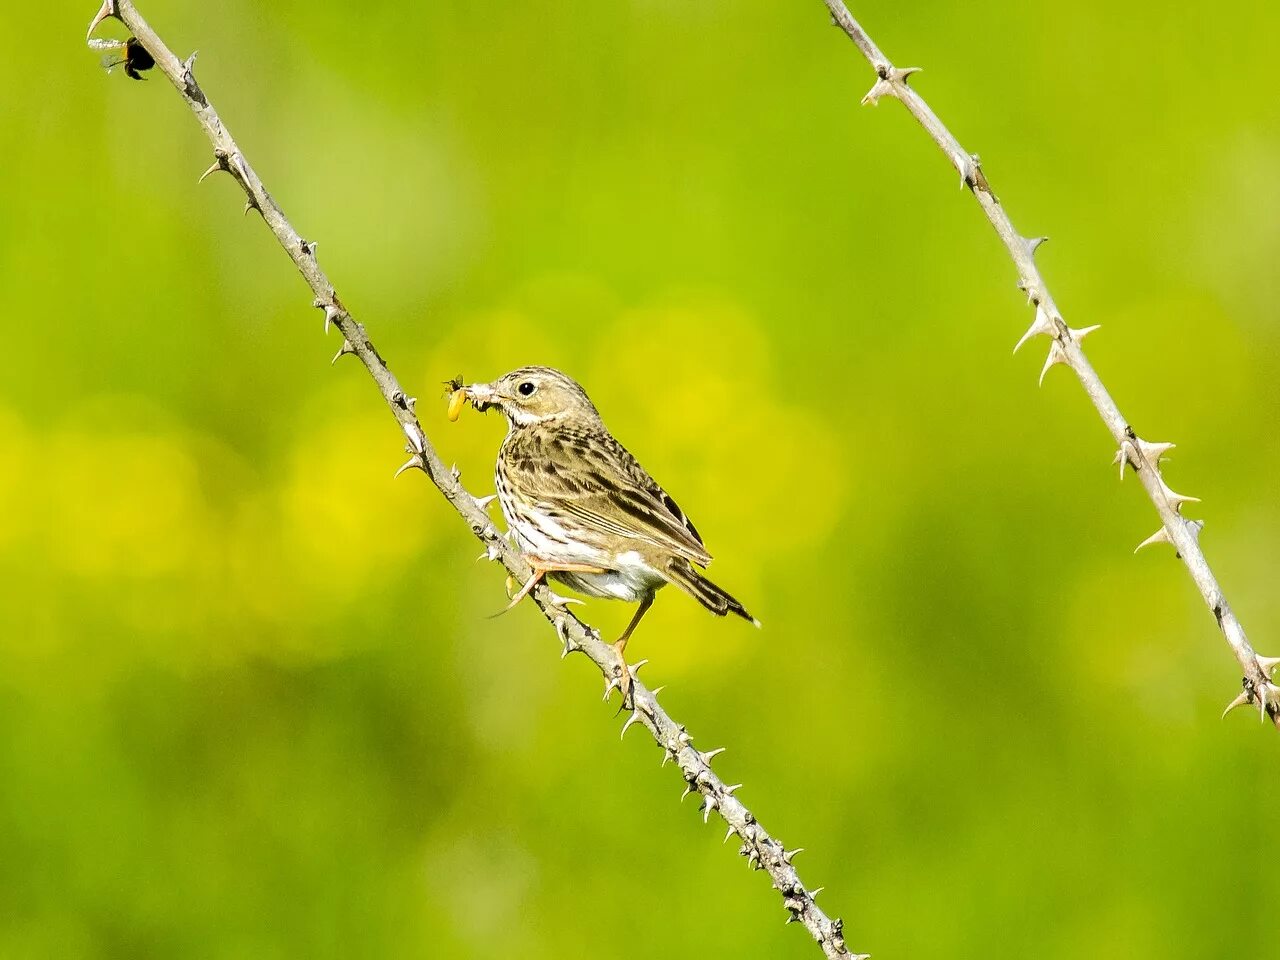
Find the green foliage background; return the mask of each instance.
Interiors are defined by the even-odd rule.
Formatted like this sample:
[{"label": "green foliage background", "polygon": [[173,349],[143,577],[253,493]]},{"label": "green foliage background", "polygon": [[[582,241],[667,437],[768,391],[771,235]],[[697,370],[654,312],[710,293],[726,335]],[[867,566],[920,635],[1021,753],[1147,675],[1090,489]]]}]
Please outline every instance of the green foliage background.
[{"label": "green foliage background", "polygon": [[[712,571],[765,621],[759,634],[664,594],[631,648],[703,747],[729,745],[718,765],[773,831],[810,851],[798,862],[857,945],[882,957],[1188,958],[1274,955],[1277,736],[1242,714],[1217,720],[1239,677],[1208,613],[1170,551],[1129,552],[1157,523],[1136,482],[1118,484],[1109,440],[1067,371],[1034,386],[1044,344],[1008,356],[1029,319],[1005,256],[946,163],[896,104],[858,108],[871,73],[816,2],[639,0],[526,4],[146,1],[141,10],[179,52],[200,48],[199,78],[267,183],[409,388],[433,439],[475,492],[486,492],[501,424],[472,415],[447,425],[439,383],[455,373],[486,379],[527,361],[560,365],[583,380],[616,431],[694,516],[718,560]],[[678,796],[682,784],[641,733],[625,740],[589,663],[557,659],[557,639],[528,607],[495,621],[503,579],[421,476],[391,480],[404,441],[355,362],[337,364],[306,290],[227,177],[195,185],[211,156],[202,134],[164,80],[105,76],[81,41],[91,4],[18,11],[0,101],[0,285],[7,306],[0,388],[0,957],[812,957],[769,889]],[[1280,125],[1273,101],[1275,10],[1235,0],[1202,6],[858,3],[854,9],[891,57],[928,68],[916,83],[972,150],[1024,232],[1054,235],[1041,260],[1072,325],[1103,324],[1090,355],[1142,436],[1179,443],[1166,473],[1175,489],[1204,497],[1205,548],[1259,649],[1280,653],[1277,273]],[[614,631],[630,610],[593,601],[587,618]]]}]

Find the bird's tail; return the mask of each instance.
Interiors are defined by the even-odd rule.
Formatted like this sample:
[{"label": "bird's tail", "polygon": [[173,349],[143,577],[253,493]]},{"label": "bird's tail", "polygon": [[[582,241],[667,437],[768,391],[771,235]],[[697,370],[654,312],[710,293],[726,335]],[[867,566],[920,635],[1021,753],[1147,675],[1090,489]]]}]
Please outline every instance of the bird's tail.
[{"label": "bird's tail", "polygon": [[698,601],[714,614],[722,616],[733,613],[759,627],[760,623],[751,615],[739,601],[708,579],[687,560],[682,557],[672,557],[667,563],[664,572],[667,580],[679,587]]}]

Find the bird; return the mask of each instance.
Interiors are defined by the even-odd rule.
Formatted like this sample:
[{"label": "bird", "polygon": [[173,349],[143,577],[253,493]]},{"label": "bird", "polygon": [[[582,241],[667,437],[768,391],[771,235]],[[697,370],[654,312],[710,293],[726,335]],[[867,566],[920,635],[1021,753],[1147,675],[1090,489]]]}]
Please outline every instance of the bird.
[{"label": "bird", "polygon": [[630,699],[631,675],[624,658],[627,643],[662,587],[671,582],[719,617],[733,613],[759,627],[760,623],[738,600],[700,572],[713,559],[694,525],[676,502],[610,432],[584,389],[567,374],[547,366],[522,366],[489,383],[461,384],[461,377],[453,380],[448,415],[455,421],[467,401],[480,413],[497,409],[507,418],[508,430],[499,450],[495,470],[496,494],[511,537],[533,572],[505,609],[515,607],[545,576],[589,597],[618,599],[639,604],[630,622],[612,646],[623,663],[621,682],[624,704]]}]

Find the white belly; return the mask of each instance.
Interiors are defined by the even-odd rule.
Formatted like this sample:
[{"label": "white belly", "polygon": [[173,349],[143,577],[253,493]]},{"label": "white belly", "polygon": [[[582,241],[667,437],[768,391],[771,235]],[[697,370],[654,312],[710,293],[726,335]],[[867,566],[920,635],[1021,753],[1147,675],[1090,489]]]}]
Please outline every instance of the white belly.
[{"label": "white belly", "polygon": [[602,573],[551,573],[552,578],[574,590],[592,597],[612,598],[630,602],[637,602],[650,595],[666,583],[665,579],[640,559],[638,554],[632,551],[615,557],[611,568]]}]

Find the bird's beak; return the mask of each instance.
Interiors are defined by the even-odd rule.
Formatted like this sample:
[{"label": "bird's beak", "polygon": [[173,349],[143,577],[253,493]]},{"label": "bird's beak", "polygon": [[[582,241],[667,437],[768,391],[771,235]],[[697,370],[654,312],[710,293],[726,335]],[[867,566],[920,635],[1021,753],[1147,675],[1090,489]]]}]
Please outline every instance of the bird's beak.
[{"label": "bird's beak", "polygon": [[459,387],[449,395],[449,420],[457,420],[462,410],[462,404],[470,400],[471,406],[483,413],[491,407],[498,403],[498,392],[493,388],[493,384],[483,383],[472,383],[463,387]]}]

